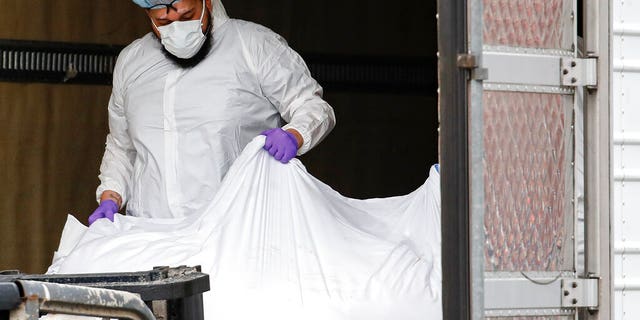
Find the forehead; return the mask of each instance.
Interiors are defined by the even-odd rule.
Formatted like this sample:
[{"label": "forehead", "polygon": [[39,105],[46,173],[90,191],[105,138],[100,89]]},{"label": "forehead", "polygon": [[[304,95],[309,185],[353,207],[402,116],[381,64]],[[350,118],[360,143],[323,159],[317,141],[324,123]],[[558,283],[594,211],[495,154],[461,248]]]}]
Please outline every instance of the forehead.
[{"label": "forehead", "polygon": [[153,10],[158,9],[166,9],[169,5],[176,9],[178,9],[182,11],[191,9],[197,6],[203,0],[172,0],[174,1],[168,0],[147,0],[150,4],[153,3],[152,5],[146,8]]},{"label": "forehead", "polygon": [[166,5],[175,4],[182,2],[181,0],[144,0],[146,9],[147,8],[152,8],[156,6],[161,7]]},{"label": "forehead", "polygon": [[[171,5],[174,10],[179,14],[183,14],[190,11],[194,10],[198,8],[197,3],[202,1],[188,0],[177,0],[173,1],[169,0],[155,0],[155,5],[149,8],[148,15],[156,19],[164,19],[168,15],[170,11],[167,5]],[[153,0],[147,0],[150,2]]]}]

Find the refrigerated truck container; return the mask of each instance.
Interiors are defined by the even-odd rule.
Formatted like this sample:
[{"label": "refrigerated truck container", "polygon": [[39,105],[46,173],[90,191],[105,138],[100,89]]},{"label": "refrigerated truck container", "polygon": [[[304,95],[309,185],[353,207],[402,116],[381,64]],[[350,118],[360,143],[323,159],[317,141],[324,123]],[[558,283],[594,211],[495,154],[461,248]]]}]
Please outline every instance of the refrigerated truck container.
[{"label": "refrigerated truck container", "polygon": [[438,5],[439,96],[442,216],[443,272],[443,310],[445,319],[480,319],[496,317],[507,319],[640,319],[640,0],[439,0]]},{"label": "refrigerated truck container", "polygon": [[611,108],[612,126],[612,157],[613,177],[612,181],[614,264],[614,309],[615,319],[622,320],[640,319],[640,1],[616,0],[612,2],[612,24],[611,28],[612,46],[612,88],[611,92],[612,102]]}]

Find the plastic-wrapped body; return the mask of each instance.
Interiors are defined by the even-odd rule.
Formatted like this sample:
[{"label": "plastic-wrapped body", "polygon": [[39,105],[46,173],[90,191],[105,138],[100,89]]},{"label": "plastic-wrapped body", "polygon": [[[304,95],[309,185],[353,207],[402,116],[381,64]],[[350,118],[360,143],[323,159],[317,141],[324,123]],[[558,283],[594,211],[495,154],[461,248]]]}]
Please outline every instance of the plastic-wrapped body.
[{"label": "plastic-wrapped body", "polygon": [[210,275],[212,290],[204,295],[205,317],[211,319],[299,319],[441,319],[440,216],[439,175],[434,165],[424,185],[408,195],[390,198],[359,200],[344,197],[307,173],[301,162],[295,159],[284,166],[263,150],[264,136],[258,136],[248,145],[230,169],[214,199],[203,214],[176,219],[156,219],[116,215],[114,224],[106,219],[97,220],[89,229],[70,216],[49,273],[78,273],[132,271],[149,269],[159,265],[202,265],[202,271]]}]

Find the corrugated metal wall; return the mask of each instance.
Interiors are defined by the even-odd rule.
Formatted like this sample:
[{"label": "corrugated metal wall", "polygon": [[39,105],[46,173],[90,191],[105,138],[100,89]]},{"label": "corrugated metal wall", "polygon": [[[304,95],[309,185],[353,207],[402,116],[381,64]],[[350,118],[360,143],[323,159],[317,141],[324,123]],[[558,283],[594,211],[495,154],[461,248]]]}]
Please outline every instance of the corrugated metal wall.
[{"label": "corrugated metal wall", "polygon": [[[107,127],[105,110],[111,87],[102,86],[32,84],[0,82],[0,211],[0,270],[16,268],[29,273],[44,272],[57,245],[66,214],[71,213],[84,221],[95,207],[94,195]],[[344,92],[325,92],[325,97],[336,109],[338,124],[333,133],[315,150],[304,157],[303,161],[311,173],[346,195],[356,197],[390,196],[410,192],[425,181],[430,165],[437,160],[437,120],[435,92],[418,95]],[[286,38],[294,49],[304,53],[365,55],[410,57],[435,56],[435,1],[409,0],[392,6],[382,1],[346,1],[337,0],[318,2],[287,0],[245,0],[224,2],[230,15],[266,25]],[[126,44],[149,30],[148,21],[143,12],[128,0],[74,0],[56,1],[24,0],[18,1],[0,0],[0,38],[11,39],[117,44]]]},{"label": "corrugated metal wall", "polygon": [[619,320],[640,319],[640,228],[640,60],[640,1],[613,0],[613,81],[612,92],[613,106],[612,110],[613,128],[613,195],[615,258],[614,264],[615,288],[615,317]]}]

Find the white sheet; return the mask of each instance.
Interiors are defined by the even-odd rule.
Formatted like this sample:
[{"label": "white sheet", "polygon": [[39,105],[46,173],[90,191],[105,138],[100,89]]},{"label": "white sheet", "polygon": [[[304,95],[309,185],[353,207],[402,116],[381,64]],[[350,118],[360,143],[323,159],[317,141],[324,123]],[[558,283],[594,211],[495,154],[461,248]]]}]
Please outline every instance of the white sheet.
[{"label": "white sheet", "polygon": [[204,296],[206,319],[441,319],[440,212],[439,175],[432,166],[426,183],[409,195],[382,199],[357,200],[344,197],[307,173],[301,162],[295,159],[286,165],[279,163],[262,150],[264,136],[258,136],[250,143],[232,166],[215,198],[204,213],[181,219],[150,219],[117,215],[114,223],[101,219],[88,228],[69,215],[60,244],[48,273],[77,273],[133,271],[148,270],[156,266],[200,265],[211,277],[211,291]]}]

